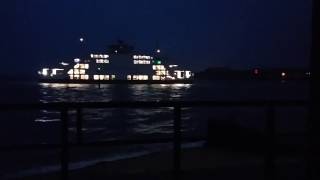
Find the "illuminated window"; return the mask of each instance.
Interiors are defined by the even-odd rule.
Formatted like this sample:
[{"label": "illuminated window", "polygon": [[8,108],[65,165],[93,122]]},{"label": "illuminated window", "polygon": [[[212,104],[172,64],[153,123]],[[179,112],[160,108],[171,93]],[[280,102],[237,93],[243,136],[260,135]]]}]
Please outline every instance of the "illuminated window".
[{"label": "illuminated window", "polygon": [[99,75],[94,75],[93,78],[94,76],[94,80],[99,80]]},{"label": "illuminated window", "polygon": [[127,80],[131,80],[131,78],[132,80],[131,75],[127,75]]},{"label": "illuminated window", "polygon": [[151,79],[156,80],[160,80],[160,76],[155,75],[151,77],[153,78]]},{"label": "illuminated window", "polygon": [[48,68],[44,68],[43,70],[42,68],[42,74],[43,76],[47,76],[48,74],[49,69]]},{"label": "illuminated window", "polygon": [[89,64],[78,64],[74,65],[75,70],[76,69],[80,69],[78,68],[83,69],[89,69]]},{"label": "illuminated window", "polygon": [[133,78],[131,79],[136,80],[148,80],[148,75],[133,75]]},{"label": "illuminated window", "polygon": [[96,59],[96,63],[104,64],[102,63],[106,64],[109,63],[109,60],[107,59]]},{"label": "illuminated window", "polygon": [[100,80],[109,80],[109,75],[100,75],[99,78],[100,76]]},{"label": "illuminated window", "polygon": [[150,60],[134,60],[134,64],[151,64]]},{"label": "illuminated window", "polygon": [[73,75],[69,75],[70,79],[73,79]]},{"label": "illuminated window", "polygon": [[191,71],[185,71],[185,76],[188,80],[192,75]]},{"label": "illuminated window", "polygon": [[73,74],[80,74],[80,73],[79,69],[74,69]]},{"label": "illuminated window", "polygon": [[81,59],[77,58],[75,59],[74,60],[75,64],[76,63],[80,62],[80,60]]},{"label": "illuminated window", "polygon": [[111,79],[114,80],[116,76],[114,74],[113,76],[112,74]]},{"label": "illuminated window", "polygon": [[161,76],[165,76],[166,75],[166,71],[162,70],[163,71],[156,71],[156,75]]},{"label": "illuminated window", "polygon": [[69,75],[72,75],[73,73],[73,69],[70,69],[68,72]]},{"label": "illuminated window", "polygon": [[165,70],[165,69],[164,65],[153,65],[152,68],[153,66],[153,70]]},{"label": "illuminated window", "polygon": [[93,58],[105,58],[105,59],[110,57],[108,56],[110,55],[104,54],[90,54],[90,57]]},{"label": "illuminated window", "polygon": [[153,57],[144,55],[133,55],[133,59],[144,60],[148,60],[153,59]]},{"label": "illuminated window", "polygon": [[84,73],[85,75],[85,70],[84,69],[80,69],[79,74],[83,75]]},{"label": "illuminated window", "polygon": [[178,79],[184,79],[184,76],[185,72],[183,71],[177,70],[175,71],[174,71]]},{"label": "illuminated window", "polygon": [[79,68],[82,69],[89,69],[89,64],[79,64]]},{"label": "illuminated window", "polygon": [[89,79],[89,75],[81,75],[81,79],[84,80],[88,80]]},{"label": "illuminated window", "polygon": [[109,75],[94,75],[93,78],[95,80],[109,80]]}]

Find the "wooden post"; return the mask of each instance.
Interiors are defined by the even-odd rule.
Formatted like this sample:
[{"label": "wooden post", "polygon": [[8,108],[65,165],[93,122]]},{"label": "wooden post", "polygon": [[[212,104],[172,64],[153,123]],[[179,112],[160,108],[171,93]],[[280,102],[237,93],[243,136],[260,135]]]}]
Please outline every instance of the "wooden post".
[{"label": "wooden post", "polygon": [[319,0],[313,0],[312,17],[312,36],[311,59],[310,65],[311,69],[311,86],[310,91],[309,116],[307,124],[307,136],[306,143],[307,147],[306,156],[307,164],[306,171],[307,175],[306,179],[311,180],[320,179],[320,172],[318,167],[320,160],[320,144],[319,140],[320,134],[320,112],[319,108],[320,96],[320,89],[318,85],[320,78],[320,4]]},{"label": "wooden post", "polygon": [[181,107],[177,106],[175,106],[174,109],[174,147],[173,166],[174,170],[173,171],[175,180],[179,180],[181,175]]},{"label": "wooden post", "polygon": [[77,136],[77,143],[79,144],[83,143],[83,134],[82,129],[83,125],[82,110],[81,108],[77,108],[77,120],[76,118],[77,122],[76,120]]},{"label": "wooden post", "polygon": [[68,109],[63,109],[61,112],[61,179],[64,180],[68,180],[69,160],[69,153],[68,134]]},{"label": "wooden post", "polygon": [[266,180],[271,180],[275,179],[275,110],[272,104],[267,107],[266,114],[266,133],[265,152],[265,175],[264,175]]}]

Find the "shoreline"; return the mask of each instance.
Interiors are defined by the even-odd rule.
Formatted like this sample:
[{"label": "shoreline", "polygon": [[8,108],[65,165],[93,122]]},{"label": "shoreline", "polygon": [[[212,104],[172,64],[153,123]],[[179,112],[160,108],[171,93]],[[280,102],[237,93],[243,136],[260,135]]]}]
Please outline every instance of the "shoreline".
[{"label": "shoreline", "polygon": [[[207,179],[214,177],[224,177],[232,179],[241,176],[250,176],[246,179],[261,179],[264,175],[264,159],[263,155],[252,154],[248,153],[228,151],[220,149],[216,149],[205,147],[197,147],[195,148],[183,149],[182,154],[182,175],[190,179],[202,178]],[[71,179],[104,179],[108,178],[121,179],[163,179],[168,179],[172,178],[172,159],[173,151],[161,151],[137,157],[110,162],[101,162],[85,168],[70,171],[69,175]],[[286,176],[286,173],[292,171],[288,168],[299,168],[295,166],[300,165],[300,159],[296,159],[291,157],[282,157],[277,164],[282,171],[278,173],[282,176]],[[59,179],[60,175],[59,173],[53,173],[49,174],[45,174],[20,178],[21,180],[42,179]],[[301,176],[301,172],[297,172],[296,176]],[[291,164],[288,167],[287,164]]]},{"label": "shoreline", "polygon": [[[102,163],[111,163],[124,160],[146,156],[151,154],[160,153],[172,150],[171,143],[160,143],[158,144],[154,144],[147,147],[136,147],[132,149],[138,148],[141,150],[134,151],[130,150],[130,147],[126,147],[123,149],[120,147],[111,147],[86,149],[92,152],[86,155],[83,155],[82,159],[80,158],[70,161],[69,168],[72,171],[76,171],[96,165]],[[53,163],[32,168],[23,168],[14,172],[6,173],[0,176],[0,178],[8,179],[17,178],[21,178],[46,175],[46,174],[59,173],[60,169],[60,165],[58,161],[57,163]],[[194,148],[203,146],[204,141],[198,141],[194,142],[181,144],[183,149]],[[71,156],[72,155],[78,156],[86,151],[85,149],[75,149],[71,152]],[[106,156],[86,157],[86,156],[94,154],[101,154],[101,152],[105,152]]]}]

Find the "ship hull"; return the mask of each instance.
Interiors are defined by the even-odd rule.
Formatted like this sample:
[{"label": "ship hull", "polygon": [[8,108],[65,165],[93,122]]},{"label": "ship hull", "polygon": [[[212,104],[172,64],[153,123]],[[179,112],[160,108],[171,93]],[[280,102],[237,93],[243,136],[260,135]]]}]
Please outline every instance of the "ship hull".
[{"label": "ship hull", "polygon": [[40,79],[39,82],[42,83],[58,83],[77,84],[192,84],[193,82],[193,80],[78,80],[60,79]]}]

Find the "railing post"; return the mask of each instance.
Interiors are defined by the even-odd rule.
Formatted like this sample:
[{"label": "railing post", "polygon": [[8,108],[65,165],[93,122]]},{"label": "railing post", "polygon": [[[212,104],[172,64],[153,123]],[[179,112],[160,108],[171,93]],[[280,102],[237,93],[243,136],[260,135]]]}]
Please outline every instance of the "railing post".
[{"label": "railing post", "polygon": [[266,180],[271,180],[275,179],[275,109],[273,105],[268,105],[266,111],[266,133],[265,152],[265,175],[264,175]]},{"label": "railing post", "polygon": [[69,161],[69,153],[68,134],[68,110],[69,109],[65,108],[61,111],[61,178],[62,180],[66,180],[68,179]]},{"label": "railing post", "polygon": [[174,179],[176,180],[180,179],[181,174],[181,107],[179,106],[175,106],[174,109],[174,146],[173,167]]},{"label": "railing post", "polygon": [[77,130],[76,133],[77,131],[77,143],[79,144],[83,143],[83,136],[82,129],[83,125],[82,127],[83,124],[82,119],[83,121],[82,114],[82,110],[81,108],[77,108],[76,126]]}]

